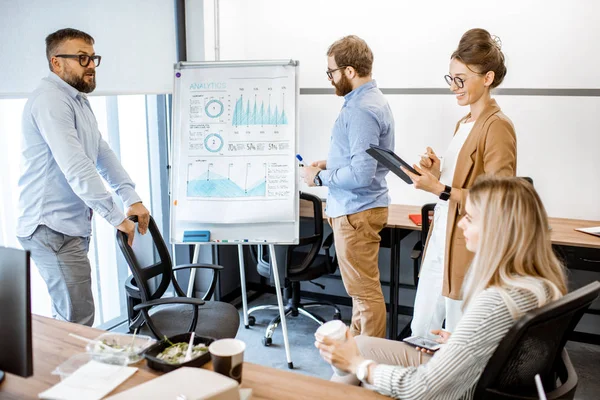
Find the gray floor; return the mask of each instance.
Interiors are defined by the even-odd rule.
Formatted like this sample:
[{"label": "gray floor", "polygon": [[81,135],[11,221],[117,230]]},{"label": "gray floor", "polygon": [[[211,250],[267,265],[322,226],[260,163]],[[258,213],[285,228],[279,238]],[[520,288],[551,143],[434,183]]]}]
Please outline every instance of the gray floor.
[{"label": "gray floor", "polygon": [[[291,317],[287,320],[288,333],[292,359],[294,366],[294,372],[329,379],[331,372],[331,367],[321,359],[317,350],[314,346],[314,332],[317,327],[316,323],[306,317],[300,316],[295,318]],[[281,330],[279,326],[273,338],[273,344],[266,348],[261,341],[266,327],[272,318],[277,315],[277,311],[259,311],[253,314],[256,319],[256,325],[248,329],[241,326],[237,337],[247,344],[245,360],[251,362],[285,370],[288,369]],[[569,342],[567,348],[570,357],[578,374],[579,381],[575,399],[600,399],[600,346]],[[276,304],[275,295],[267,294],[250,303],[250,307],[262,304]],[[324,307],[313,310],[327,320],[331,319],[333,312],[330,308]],[[342,312],[342,319],[348,323],[351,312],[349,307],[340,307]],[[400,323],[406,323],[407,317],[400,317]]]}]

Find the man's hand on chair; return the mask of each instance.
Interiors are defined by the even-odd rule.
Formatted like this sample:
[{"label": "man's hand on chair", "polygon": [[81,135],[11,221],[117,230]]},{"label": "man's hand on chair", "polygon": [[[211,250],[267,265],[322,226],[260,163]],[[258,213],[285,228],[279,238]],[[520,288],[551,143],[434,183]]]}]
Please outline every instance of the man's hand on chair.
[{"label": "man's hand on chair", "polygon": [[126,216],[134,216],[134,215],[138,217],[138,231],[143,235],[146,233],[148,228],[150,215],[148,210],[146,208],[142,203],[143,202],[138,202],[133,204],[127,209]]},{"label": "man's hand on chair", "polygon": [[125,219],[124,219],[122,223],[115,228],[119,230],[119,231],[124,232],[127,236],[128,245],[131,247],[133,242],[133,240],[135,233],[135,223],[129,219],[127,218]]}]

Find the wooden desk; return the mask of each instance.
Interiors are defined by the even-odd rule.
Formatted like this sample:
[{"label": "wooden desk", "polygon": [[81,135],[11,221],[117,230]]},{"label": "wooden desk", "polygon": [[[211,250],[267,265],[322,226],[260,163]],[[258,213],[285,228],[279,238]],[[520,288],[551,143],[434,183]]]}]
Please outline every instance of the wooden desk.
[{"label": "wooden desk", "polygon": [[[421,214],[421,206],[390,204],[389,209],[388,222],[386,227],[391,229],[391,237],[390,286],[389,296],[390,302],[390,314],[388,319],[390,326],[388,337],[392,339],[397,338],[398,308],[398,302],[400,259],[400,241],[411,231],[421,231],[421,226],[417,226],[408,218],[408,214]],[[580,228],[600,226],[600,221],[595,221],[559,218],[549,218],[549,223],[552,229],[551,236],[552,244],[558,246],[565,246],[596,249],[600,249],[600,238],[577,231],[574,228]],[[305,202],[301,202],[300,211],[300,217],[310,217],[314,216],[311,206]],[[323,203],[323,214],[325,219],[325,205]]]},{"label": "wooden desk", "polygon": [[[421,227],[414,224],[408,217],[409,214],[421,214],[421,206],[408,205],[392,204],[389,208],[387,227],[414,230],[421,230]],[[314,215],[312,205],[305,201],[302,201],[300,205],[300,217],[313,217]],[[323,214],[325,220],[327,217],[325,213],[325,203],[323,203]]]},{"label": "wooden desk", "polygon": [[[4,382],[0,384],[0,399],[37,399],[39,393],[59,382],[60,378],[51,374],[55,367],[73,355],[84,352],[85,343],[69,336],[70,332],[93,339],[103,332],[97,329],[33,315],[33,339],[34,377],[23,378],[7,373]],[[242,387],[253,389],[252,399],[311,399],[322,398],[346,400],[357,399],[389,399],[386,397],[363,388],[334,383],[326,380],[271,368],[245,362],[243,369],[243,378]],[[145,361],[135,365],[139,370],[110,394],[115,394],[152,379],[161,374],[147,367]],[[212,369],[212,365],[208,363],[203,368]],[[263,346],[259,343],[252,344],[247,345]]]},{"label": "wooden desk", "polygon": [[[600,237],[598,237],[580,232],[574,229],[581,228],[600,226],[600,221],[582,220],[575,219],[555,218],[550,217],[549,222],[552,229],[552,233],[551,237],[553,245],[561,245],[577,247],[596,248],[600,249]],[[409,214],[421,214],[421,206],[395,204],[391,204],[389,208],[389,213],[387,227],[407,230],[420,231],[421,227],[413,223],[408,217]],[[302,202],[300,208],[300,216],[305,217],[311,217],[314,215],[309,204]],[[326,220],[325,203],[323,206],[323,215]]]}]

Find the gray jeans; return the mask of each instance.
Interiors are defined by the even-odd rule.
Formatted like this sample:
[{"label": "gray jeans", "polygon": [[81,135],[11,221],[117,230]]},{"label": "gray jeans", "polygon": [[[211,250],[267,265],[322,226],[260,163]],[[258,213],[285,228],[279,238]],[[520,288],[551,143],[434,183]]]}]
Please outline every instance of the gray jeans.
[{"label": "gray jeans", "polygon": [[51,229],[44,225],[39,225],[30,237],[17,237],[24,249],[28,250],[48,288],[48,292],[51,298],[53,317],[57,319],[92,326],[94,319],[94,304],[91,287],[91,268],[87,255],[89,248],[89,237],[78,237],[65,235]]}]

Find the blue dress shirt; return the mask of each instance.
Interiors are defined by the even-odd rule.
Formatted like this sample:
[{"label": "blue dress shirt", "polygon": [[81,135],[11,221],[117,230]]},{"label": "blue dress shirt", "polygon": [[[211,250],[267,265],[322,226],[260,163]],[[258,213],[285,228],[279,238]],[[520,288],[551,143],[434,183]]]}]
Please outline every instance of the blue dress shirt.
[{"label": "blue dress shirt", "polygon": [[86,96],[75,89],[55,74],[50,73],[32,94],[25,105],[22,121],[21,164],[22,172],[19,182],[19,215],[16,236],[25,237],[32,235],[38,225],[45,225],[58,232],[71,236],[91,236],[92,209],[114,226],[121,224],[126,217],[116,204],[104,185],[101,175],[120,197],[126,207],[140,201],[132,181],[107,143],[103,140],[96,120]]},{"label": "blue dress shirt", "polygon": [[365,152],[371,143],[394,151],[394,119],[389,105],[381,92],[376,86],[376,82],[372,80],[355,89],[345,96],[344,104],[333,127],[329,153],[327,159],[327,169],[319,173],[323,186],[330,188],[325,211],[329,217],[337,217],[352,214],[376,207],[387,207],[390,201],[385,176],[390,171]]}]

